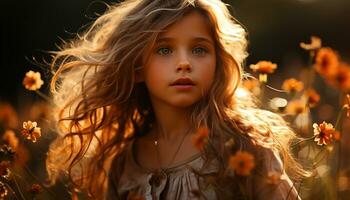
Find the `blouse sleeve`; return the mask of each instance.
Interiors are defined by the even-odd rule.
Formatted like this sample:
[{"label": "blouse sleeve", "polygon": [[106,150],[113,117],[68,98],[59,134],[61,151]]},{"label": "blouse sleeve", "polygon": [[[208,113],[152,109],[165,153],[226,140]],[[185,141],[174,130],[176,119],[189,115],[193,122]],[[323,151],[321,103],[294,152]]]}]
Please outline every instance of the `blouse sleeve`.
[{"label": "blouse sleeve", "polygon": [[253,193],[254,199],[261,200],[269,199],[270,200],[296,200],[301,199],[294,185],[286,173],[283,167],[283,164],[279,155],[271,150],[263,150],[267,152],[264,152],[263,161],[262,160],[263,165],[262,169],[255,174],[253,178],[253,188],[254,192]]}]

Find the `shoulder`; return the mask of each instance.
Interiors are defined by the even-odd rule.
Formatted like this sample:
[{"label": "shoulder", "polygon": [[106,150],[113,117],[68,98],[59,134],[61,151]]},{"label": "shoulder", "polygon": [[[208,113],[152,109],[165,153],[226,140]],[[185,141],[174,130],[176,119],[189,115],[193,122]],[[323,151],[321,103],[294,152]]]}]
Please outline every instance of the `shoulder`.
[{"label": "shoulder", "polygon": [[257,168],[252,176],[253,192],[256,197],[253,199],[269,199],[273,200],[282,199],[299,199],[298,193],[293,182],[291,180],[287,174],[283,163],[279,153],[267,148],[261,148],[259,154],[257,161]]},{"label": "shoulder", "polygon": [[260,170],[267,171],[273,171],[271,170],[279,171],[283,171],[283,163],[281,157],[278,152],[269,148],[261,147],[257,147],[256,155],[257,159],[258,166],[260,167]]}]

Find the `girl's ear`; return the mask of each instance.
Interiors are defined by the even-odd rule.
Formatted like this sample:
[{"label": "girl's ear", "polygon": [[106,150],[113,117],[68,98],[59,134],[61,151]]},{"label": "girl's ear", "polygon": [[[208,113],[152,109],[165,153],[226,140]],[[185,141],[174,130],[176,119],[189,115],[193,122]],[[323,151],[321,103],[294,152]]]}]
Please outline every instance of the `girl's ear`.
[{"label": "girl's ear", "polygon": [[144,81],[143,72],[143,71],[142,67],[139,67],[135,72],[135,83],[139,83]]}]

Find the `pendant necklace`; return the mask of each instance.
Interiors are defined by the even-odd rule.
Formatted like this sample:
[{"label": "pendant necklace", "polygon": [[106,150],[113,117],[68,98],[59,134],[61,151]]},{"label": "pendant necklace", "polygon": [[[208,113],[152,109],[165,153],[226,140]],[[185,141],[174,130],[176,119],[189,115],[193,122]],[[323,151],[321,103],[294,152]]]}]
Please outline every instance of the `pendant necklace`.
[{"label": "pendant necklace", "polygon": [[[150,180],[150,184],[155,186],[158,187],[161,183],[162,180],[167,178],[167,175],[164,169],[161,165],[159,147],[159,141],[158,134],[156,134],[156,140],[155,138],[154,143],[157,153],[157,159],[160,167],[154,172]],[[190,129],[183,135],[183,136],[180,143],[177,148],[169,164],[167,165],[169,166],[172,164],[176,157],[182,145],[187,134],[189,133]]]}]

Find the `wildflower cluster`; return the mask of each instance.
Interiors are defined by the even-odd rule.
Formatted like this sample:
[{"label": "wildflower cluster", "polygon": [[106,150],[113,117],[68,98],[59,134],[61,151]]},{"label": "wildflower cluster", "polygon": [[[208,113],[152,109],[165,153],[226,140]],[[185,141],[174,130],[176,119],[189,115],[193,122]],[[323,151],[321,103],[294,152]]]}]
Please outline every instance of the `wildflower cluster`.
[{"label": "wildflower cluster", "polygon": [[[328,169],[327,164],[321,165],[332,155],[341,159],[341,146],[342,130],[344,118],[344,111],[346,117],[350,117],[350,65],[342,60],[338,52],[331,48],[322,46],[322,41],[319,37],[311,36],[311,43],[300,43],[300,47],[308,52],[310,57],[310,62],[307,71],[308,76],[305,80],[292,77],[284,81],[281,85],[282,90],[277,90],[267,85],[267,74],[272,74],[278,65],[268,61],[261,61],[250,66],[253,72],[259,73],[257,79],[249,79],[243,82],[242,86],[263,100],[262,95],[266,95],[262,92],[266,88],[270,88],[274,91],[285,93],[287,97],[275,97],[271,99],[268,105],[273,110],[279,113],[288,120],[301,139],[292,147],[301,151],[296,155],[302,158],[311,160],[312,166],[318,173],[324,174],[321,169]],[[314,76],[319,76],[325,85],[338,91],[340,100],[340,107],[337,118],[332,122],[313,122],[313,116],[311,112],[314,109],[314,113],[321,112],[321,108],[328,109],[324,114],[331,114],[329,108],[334,109],[333,105],[322,105],[320,93],[317,90],[314,81]],[[269,172],[267,180],[268,183],[275,184],[282,178],[280,172]],[[236,167],[238,162],[233,162]],[[343,175],[340,179],[345,180]],[[318,106],[322,106],[319,110]],[[335,168],[339,169],[339,165]],[[249,160],[248,157],[244,160]],[[350,190],[350,183],[348,188]]]},{"label": "wildflower cluster", "polygon": [[[300,137],[307,137],[299,141],[300,149],[304,149],[304,145],[310,141],[309,145],[318,147],[312,149],[309,157],[313,157],[316,164],[313,164],[315,171],[320,171],[317,165],[319,156],[326,148],[327,152],[331,152],[337,144],[340,150],[342,131],[343,113],[346,112],[346,117],[350,117],[350,65],[341,59],[339,53],[329,47],[323,47],[321,39],[317,37],[313,36],[310,43],[300,43],[300,47],[309,53],[311,62],[309,67],[311,72],[320,76],[326,84],[335,89],[339,90],[342,98],[341,108],[336,122],[332,124],[322,120],[322,123],[313,122],[310,112],[320,104],[321,96],[313,84],[312,80],[307,83],[294,77],[290,77],[281,84],[281,90],[288,97],[274,97],[269,103],[270,108],[279,113],[284,117],[291,117],[291,124],[296,124],[296,132],[300,133]],[[13,189],[9,183],[16,180],[17,176],[12,167],[18,158],[21,151],[22,145],[16,134],[20,132],[25,142],[36,143],[41,139],[42,131],[37,122],[31,119],[23,123],[21,131],[15,131],[17,121],[10,118],[13,114],[4,115],[0,112],[0,120],[3,115],[7,119],[4,133],[2,135],[0,149],[0,199],[4,199],[11,196],[12,191],[21,191],[19,188]],[[268,82],[268,76],[274,73],[277,69],[277,64],[270,61],[263,60],[251,65],[250,69],[257,74],[258,78],[248,79],[243,81],[242,86],[252,93],[256,96],[261,96],[265,95],[264,91]],[[230,156],[227,164],[230,170],[236,175],[242,177],[250,176],[255,168],[257,160],[253,153],[243,150],[239,150],[233,152]],[[33,91],[45,98],[46,98],[39,90],[44,83],[39,72],[30,71],[26,73],[22,83],[27,90]],[[210,132],[207,128],[203,127],[198,129],[192,140],[195,147],[202,151],[205,149],[209,142]],[[265,175],[265,182],[272,185],[277,185],[285,177],[281,171],[268,171]],[[42,185],[34,183],[26,191],[34,197],[43,191]],[[306,134],[302,135],[298,122],[303,122],[306,126]],[[230,148],[235,146],[235,141],[231,139],[225,142],[225,146]],[[128,199],[145,199],[135,193],[130,193]],[[337,181],[344,183],[347,179],[347,175],[342,175]],[[192,191],[192,195],[196,196],[200,196],[200,191]],[[72,192],[72,199],[78,199],[77,194]],[[312,152],[318,148],[322,148],[319,153]]]},{"label": "wildflower cluster", "polygon": [[[25,165],[29,155],[25,145],[21,142],[21,138],[18,137],[17,133],[21,133],[23,138],[34,143],[41,137],[41,129],[36,122],[32,121],[23,122],[22,130],[18,130],[18,117],[17,113],[10,104],[4,102],[0,102],[0,125],[1,129],[0,146],[0,199],[18,199],[19,196],[23,199],[30,194],[33,199],[42,191],[42,186],[36,183],[32,184],[27,190],[27,193],[21,188],[19,183],[24,182],[22,170],[25,169],[28,173],[32,174]],[[38,92],[38,91],[44,83],[41,79],[41,74],[38,72],[28,71],[23,80],[23,85],[27,90]]]}]

